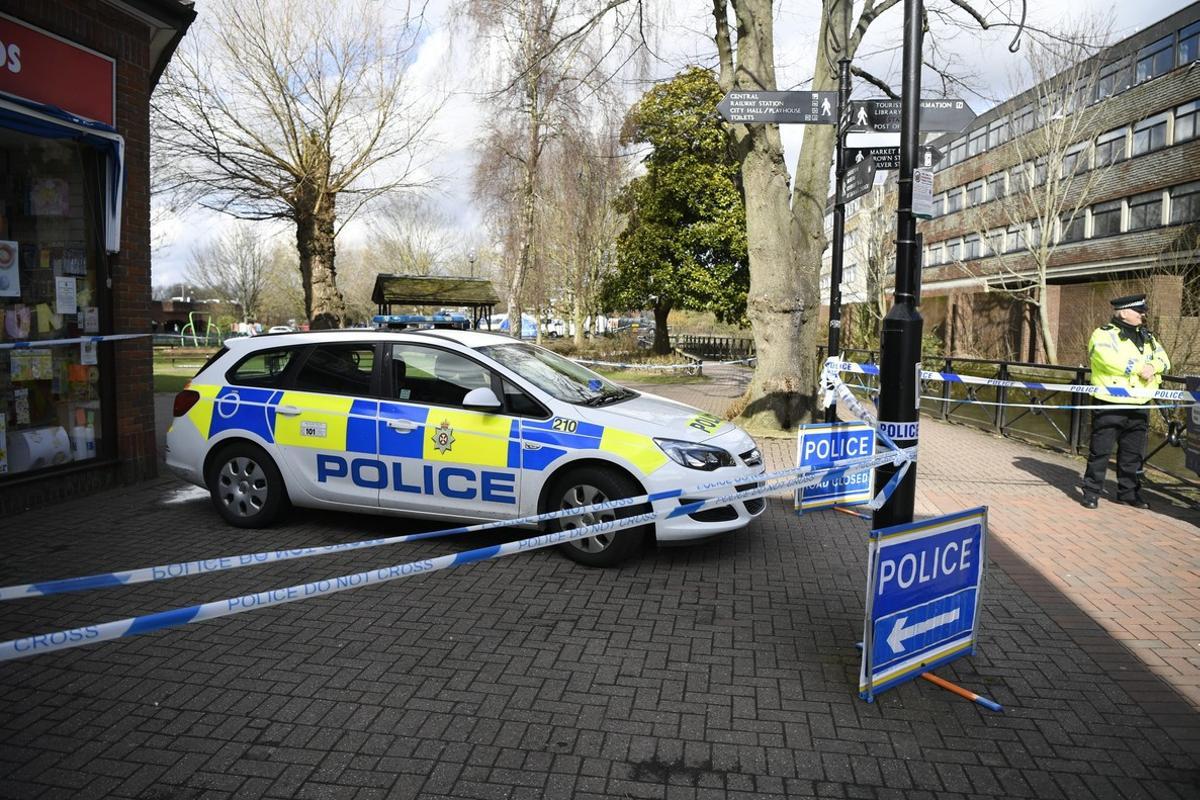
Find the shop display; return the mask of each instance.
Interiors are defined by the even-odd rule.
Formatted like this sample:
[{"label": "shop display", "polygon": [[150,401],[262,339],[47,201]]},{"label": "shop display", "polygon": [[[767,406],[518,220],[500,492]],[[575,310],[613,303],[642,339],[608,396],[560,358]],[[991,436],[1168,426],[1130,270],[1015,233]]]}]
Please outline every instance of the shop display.
[{"label": "shop display", "polygon": [[31,213],[36,216],[66,216],[70,213],[69,192],[69,185],[66,180],[59,178],[37,178],[32,184],[30,195]]},{"label": "shop display", "polygon": [[19,244],[14,241],[0,241],[0,297],[21,297],[19,266]]},{"label": "shop display", "polygon": [[6,445],[7,439],[6,431],[7,429],[6,414],[0,412],[0,474],[4,474],[8,472],[8,468],[7,449]]},{"label": "shop display", "polygon": [[55,282],[55,313],[59,315],[74,314],[78,311],[77,302],[77,293],[76,279],[72,277],[56,277]]},{"label": "shop display", "polygon": [[63,464],[72,460],[71,442],[65,429],[61,426],[10,432],[8,438],[8,460],[12,472],[20,472]]},{"label": "shop display", "polygon": [[29,307],[21,303],[8,308],[4,319],[6,333],[11,339],[26,339],[30,334],[32,313]]},{"label": "shop display", "polygon": [[84,332],[90,334],[94,334],[99,332],[99,309],[94,306],[89,306],[81,308],[82,324]]},{"label": "shop display", "polygon": [[11,355],[11,374],[13,382],[23,382],[53,379],[53,355],[50,349],[37,348],[13,351]]},{"label": "shop display", "polygon": [[15,416],[15,423],[18,425],[27,425],[31,424],[29,393],[27,388],[14,389],[13,397]]}]

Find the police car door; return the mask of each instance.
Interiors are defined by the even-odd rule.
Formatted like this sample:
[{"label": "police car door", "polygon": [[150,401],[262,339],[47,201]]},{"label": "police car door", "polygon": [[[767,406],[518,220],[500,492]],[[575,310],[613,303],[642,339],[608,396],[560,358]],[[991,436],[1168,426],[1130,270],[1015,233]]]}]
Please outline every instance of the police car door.
[{"label": "police car door", "polygon": [[378,459],[377,428],[379,386],[383,385],[376,368],[383,345],[372,342],[331,342],[311,346],[291,381],[291,387],[283,393],[276,410],[275,434],[278,451],[287,465],[287,471],[298,486],[289,485],[289,491],[301,491],[319,500],[372,509],[377,507],[379,494],[387,479]]},{"label": "police car door", "polygon": [[498,377],[482,364],[457,352],[425,344],[396,343],[391,346],[384,368],[390,375],[392,402],[381,402],[379,432],[380,459],[388,465],[389,485],[381,492],[380,507],[407,510],[433,516],[493,519],[517,516],[521,480],[519,436],[515,419],[496,408],[496,413],[464,408],[462,402],[469,390],[488,387],[500,397]]}]

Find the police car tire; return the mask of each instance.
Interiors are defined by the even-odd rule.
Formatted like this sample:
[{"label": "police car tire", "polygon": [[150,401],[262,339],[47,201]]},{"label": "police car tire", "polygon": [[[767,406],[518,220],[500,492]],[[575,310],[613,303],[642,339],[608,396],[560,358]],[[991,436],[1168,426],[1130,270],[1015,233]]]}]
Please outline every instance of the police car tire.
[{"label": "police car tire", "polygon": [[[223,519],[232,526],[251,529],[264,528],[273,523],[287,506],[286,487],[279,469],[269,455],[261,448],[251,442],[234,442],[220,449],[212,458],[206,480],[212,502]],[[265,490],[265,496],[260,507],[250,513],[239,513],[231,507],[223,491],[222,471],[235,462],[241,462],[234,470],[249,470],[252,475],[261,475]],[[242,509],[250,510],[252,506],[241,504]]]},{"label": "police car tire", "polygon": [[[642,489],[631,479],[617,472],[591,467],[584,467],[570,471],[556,480],[548,497],[547,512],[564,509],[566,503],[577,505],[583,503],[584,497],[578,495],[572,499],[567,498],[571,493],[589,489],[599,493],[600,497],[590,502],[600,502],[643,494]],[[560,551],[569,559],[588,566],[599,567],[615,566],[637,554],[641,549],[646,535],[653,529],[651,525],[622,530],[605,536],[565,542],[559,546]],[[650,506],[632,506],[601,513],[595,522],[630,516],[648,510]],[[582,523],[569,520],[557,519],[549,522],[550,531],[557,532]]]}]

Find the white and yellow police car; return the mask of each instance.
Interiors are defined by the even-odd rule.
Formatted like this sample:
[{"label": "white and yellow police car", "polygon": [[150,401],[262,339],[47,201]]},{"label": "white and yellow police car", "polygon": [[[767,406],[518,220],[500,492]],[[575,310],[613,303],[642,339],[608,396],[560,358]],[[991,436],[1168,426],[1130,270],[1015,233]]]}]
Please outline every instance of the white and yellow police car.
[{"label": "white and yellow police car", "polygon": [[[553,352],[512,338],[481,332],[437,330],[407,332],[344,330],[232,339],[206,363],[174,401],[174,421],[167,437],[167,465],[186,480],[207,488],[219,513],[233,526],[255,528],[269,525],[287,505],[458,520],[489,521],[585,506],[615,499],[691,487],[741,474],[763,472],[762,459],[752,439],[736,426],[677,402],[624,388]],[[764,510],[759,498],[657,521],[652,530],[659,542],[681,542],[739,529]],[[636,553],[650,531],[643,529],[567,542],[564,554],[585,564],[607,567]],[[564,517],[546,524],[555,531],[636,513],[634,508]],[[655,501],[659,509],[733,491],[727,487]]]}]

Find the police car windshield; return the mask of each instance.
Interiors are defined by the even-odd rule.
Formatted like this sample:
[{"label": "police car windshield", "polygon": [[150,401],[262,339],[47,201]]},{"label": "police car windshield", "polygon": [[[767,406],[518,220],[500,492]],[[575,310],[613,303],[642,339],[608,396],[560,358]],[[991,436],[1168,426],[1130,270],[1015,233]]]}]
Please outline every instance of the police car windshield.
[{"label": "police car windshield", "polygon": [[478,350],[557,399],[574,404],[597,405],[618,401],[634,397],[636,393],[612,383],[596,373],[550,351],[524,343],[485,346]]}]

